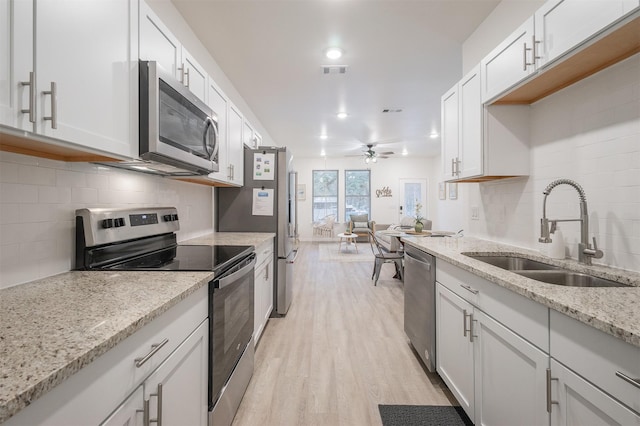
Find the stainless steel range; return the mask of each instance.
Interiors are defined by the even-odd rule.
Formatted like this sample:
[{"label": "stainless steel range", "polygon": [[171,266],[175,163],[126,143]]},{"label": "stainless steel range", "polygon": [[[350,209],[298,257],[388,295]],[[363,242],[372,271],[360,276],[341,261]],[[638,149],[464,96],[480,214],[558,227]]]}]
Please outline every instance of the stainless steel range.
[{"label": "stainless steel range", "polygon": [[254,315],[254,277],[255,255],[253,246],[222,246],[178,245],[175,232],[179,230],[179,219],[177,208],[162,208],[106,209],[81,209],[76,211],[76,269],[91,270],[164,271],[212,271],[215,275],[209,286],[209,424],[217,426],[230,425],[233,419],[253,372],[254,360],[254,348],[252,342]]}]

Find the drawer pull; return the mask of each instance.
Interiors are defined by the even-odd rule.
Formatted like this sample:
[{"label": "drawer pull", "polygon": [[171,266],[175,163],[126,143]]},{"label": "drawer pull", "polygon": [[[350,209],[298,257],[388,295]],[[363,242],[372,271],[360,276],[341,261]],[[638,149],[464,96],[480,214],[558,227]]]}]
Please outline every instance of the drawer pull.
[{"label": "drawer pull", "polygon": [[552,399],[552,395],[551,394],[552,390],[551,386],[551,382],[555,380],[556,382],[559,378],[552,378],[551,373],[551,369],[547,368],[546,371],[546,402],[547,412],[550,413],[552,412],[552,405],[555,404],[559,404],[559,402]]},{"label": "drawer pull", "polygon": [[151,350],[144,357],[138,358],[135,359],[135,366],[138,368],[145,364],[152,356],[160,350],[163,346],[167,344],[169,340],[166,337],[161,343],[157,344],[152,344],[151,346]]},{"label": "drawer pull", "polygon": [[474,294],[478,294],[479,292],[478,290],[474,289],[468,285],[465,285],[461,284],[461,287]]},{"label": "drawer pull", "polygon": [[632,385],[637,388],[640,388],[640,379],[634,379],[619,371],[616,371],[615,375],[620,378],[624,380]]}]

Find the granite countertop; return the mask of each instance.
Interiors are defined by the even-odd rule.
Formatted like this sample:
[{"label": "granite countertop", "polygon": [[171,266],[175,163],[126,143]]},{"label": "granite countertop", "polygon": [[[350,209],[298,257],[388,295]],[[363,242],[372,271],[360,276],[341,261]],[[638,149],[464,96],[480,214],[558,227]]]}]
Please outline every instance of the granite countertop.
[{"label": "granite countertop", "polygon": [[215,232],[210,234],[180,242],[181,245],[252,245],[256,247],[271,238],[276,237],[275,233],[243,232]]},{"label": "granite countertop", "polygon": [[213,277],[212,272],[151,272],[73,271],[0,290],[0,424],[98,357],[209,282]]},{"label": "granite countertop", "polygon": [[[537,251],[469,237],[455,238],[437,238],[403,237],[402,241],[490,281],[578,320],[633,345],[640,347],[640,273],[596,265],[586,266],[569,259],[564,260],[552,259],[542,255]],[[545,283],[524,277],[481,261],[466,256],[461,253],[478,254],[486,254],[515,255],[548,263],[578,272],[586,272],[599,277],[616,281],[630,285],[630,287],[595,287],[591,288],[563,286]]]}]

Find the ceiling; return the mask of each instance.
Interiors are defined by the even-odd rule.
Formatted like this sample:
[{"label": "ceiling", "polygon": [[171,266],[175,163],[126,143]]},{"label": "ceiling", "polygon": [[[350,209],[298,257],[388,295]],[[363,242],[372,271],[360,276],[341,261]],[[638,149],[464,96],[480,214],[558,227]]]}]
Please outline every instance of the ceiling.
[{"label": "ceiling", "polygon": [[[375,149],[394,152],[398,157],[404,149],[410,156],[434,156],[440,151],[440,137],[431,137],[432,132],[440,133],[440,96],[462,76],[462,44],[499,2],[499,0],[287,0],[171,0],[242,96],[277,145],[290,147],[296,156],[317,157],[323,151],[329,157],[359,154],[367,143],[380,143]],[[323,52],[332,45],[344,49],[344,56],[337,60],[326,59]],[[346,72],[324,74],[322,65],[346,65]],[[342,120],[336,117],[338,111],[345,111],[350,115]],[[384,113],[385,109],[402,111]]]}]

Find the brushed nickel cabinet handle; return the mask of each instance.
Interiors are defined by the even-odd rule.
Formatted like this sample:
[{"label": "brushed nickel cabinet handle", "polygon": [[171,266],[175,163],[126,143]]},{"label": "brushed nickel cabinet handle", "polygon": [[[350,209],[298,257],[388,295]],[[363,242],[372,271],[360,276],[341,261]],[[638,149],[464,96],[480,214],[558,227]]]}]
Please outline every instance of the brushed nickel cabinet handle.
[{"label": "brushed nickel cabinet handle", "polygon": [[149,423],[155,423],[159,426],[163,425],[162,424],[162,411],[163,391],[163,387],[162,383],[159,383],[157,387],[157,393],[153,393],[149,395],[157,397],[157,415],[155,419],[149,419]]},{"label": "brushed nickel cabinet handle", "polygon": [[455,160],[453,157],[451,160],[451,176],[455,176]]},{"label": "brushed nickel cabinet handle", "polygon": [[177,69],[179,72],[180,70],[180,83],[184,85],[185,73],[184,63],[182,63],[180,68],[179,66]]},{"label": "brushed nickel cabinet handle", "polygon": [[190,86],[190,69],[187,68],[184,73],[184,77],[186,81],[185,85],[188,89]]},{"label": "brushed nickel cabinet handle", "polygon": [[472,343],[474,342],[474,338],[477,338],[478,336],[474,334],[474,322],[477,322],[477,320],[474,320],[473,317],[473,313],[469,315],[470,320],[469,322],[469,326],[470,342]]},{"label": "brushed nickel cabinet handle", "polygon": [[29,120],[31,123],[35,123],[35,106],[37,101],[36,97],[35,84],[34,72],[33,71],[29,73],[29,80],[25,82],[21,80],[20,85],[23,86],[29,86],[29,104],[27,109],[21,109],[21,113],[29,113]]},{"label": "brushed nickel cabinet handle", "polygon": [[169,342],[168,338],[165,338],[163,341],[157,344],[152,344],[151,346],[151,350],[143,357],[138,358],[134,359],[136,368],[140,368],[143,365],[154,355],[165,345]]},{"label": "brushed nickel cabinet handle", "polygon": [[43,91],[42,94],[51,96],[51,115],[43,117],[43,120],[47,121],[51,121],[51,129],[57,129],[57,84],[52,81],[49,91]]},{"label": "brushed nickel cabinet handle", "polygon": [[556,380],[557,382],[558,378],[552,378],[551,373],[551,369],[547,367],[546,372],[546,402],[547,412],[551,414],[552,408],[552,404],[559,404],[559,402],[557,401],[552,400],[551,389],[551,381]]},{"label": "brushed nickel cabinet handle", "polygon": [[467,323],[466,320],[468,316],[471,320],[472,314],[467,314],[467,310],[463,310],[463,336],[466,337],[468,332],[471,332],[471,323],[469,329],[467,329],[466,324]]},{"label": "brushed nickel cabinet handle", "polygon": [[616,371],[615,375],[620,378],[624,380],[632,385],[637,388],[640,388],[640,379],[634,379],[619,371]]},{"label": "brushed nickel cabinet handle", "polygon": [[479,292],[479,290],[477,290],[468,285],[462,284],[460,284],[461,287],[470,292],[474,294],[478,294]]},{"label": "brushed nickel cabinet handle", "polygon": [[535,36],[536,35],[532,35],[532,51],[533,59],[532,66],[537,61],[535,60],[543,58],[540,56],[538,56],[537,47],[537,45],[541,43],[540,41],[536,41]]}]

